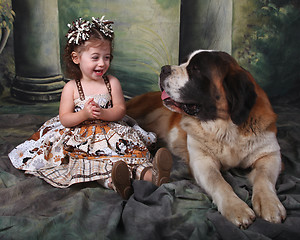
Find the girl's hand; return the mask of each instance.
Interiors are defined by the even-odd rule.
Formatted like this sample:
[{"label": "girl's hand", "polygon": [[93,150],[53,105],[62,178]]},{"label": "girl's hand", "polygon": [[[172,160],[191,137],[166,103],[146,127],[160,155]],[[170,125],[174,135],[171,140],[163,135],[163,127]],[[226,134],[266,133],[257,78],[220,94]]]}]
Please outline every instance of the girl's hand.
[{"label": "girl's hand", "polygon": [[92,111],[93,119],[100,119],[100,115],[101,117],[103,113],[103,110],[96,102],[92,101],[91,103],[92,107]]},{"label": "girl's hand", "polygon": [[103,109],[95,102],[93,98],[90,99],[89,98],[85,104],[84,109],[86,110],[88,118],[91,119],[100,119],[101,114],[103,113]]},{"label": "girl's hand", "polygon": [[94,112],[97,107],[96,108],[96,103],[95,103],[93,98],[91,98],[87,100],[84,106],[83,112],[84,111],[87,118],[88,119],[94,119]]}]

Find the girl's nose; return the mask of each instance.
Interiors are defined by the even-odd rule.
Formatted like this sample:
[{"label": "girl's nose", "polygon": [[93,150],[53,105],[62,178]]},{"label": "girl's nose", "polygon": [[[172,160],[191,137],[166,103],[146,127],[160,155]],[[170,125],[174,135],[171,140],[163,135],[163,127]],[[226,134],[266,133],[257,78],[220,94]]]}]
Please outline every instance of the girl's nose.
[{"label": "girl's nose", "polygon": [[101,57],[100,59],[99,57],[98,66],[104,66],[104,61]]}]

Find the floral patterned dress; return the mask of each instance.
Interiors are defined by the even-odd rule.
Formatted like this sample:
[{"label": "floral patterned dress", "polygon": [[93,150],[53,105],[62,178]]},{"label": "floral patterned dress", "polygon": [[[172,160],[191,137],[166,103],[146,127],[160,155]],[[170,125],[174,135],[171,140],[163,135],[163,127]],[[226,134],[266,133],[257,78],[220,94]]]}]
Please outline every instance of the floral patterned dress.
[{"label": "floral patterned dress", "polygon": [[[41,178],[55,187],[64,188],[76,183],[93,181],[97,180],[106,187],[111,174],[112,167],[114,162],[121,160],[125,161],[130,169],[133,178],[139,179],[142,170],[146,168],[152,167],[152,158],[146,146],[155,142],[155,135],[145,132],[138,125],[130,126],[124,121],[112,122],[97,120],[88,120],[75,127],[67,128],[60,123],[59,116],[56,116],[43,124],[36,133],[23,143],[19,145],[9,153],[9,157],[14,167],[26,171],[25,173],[32,174]],[[109,80],[106,77],[105,80],[109,93],[84,97],[80,81],[76,81],[80,97],[74,100],[75,107],[75,111],[79,111],[83,109],[85,103],[89,98],[93,98],[102,108],[110,108],[112,105]]]}]

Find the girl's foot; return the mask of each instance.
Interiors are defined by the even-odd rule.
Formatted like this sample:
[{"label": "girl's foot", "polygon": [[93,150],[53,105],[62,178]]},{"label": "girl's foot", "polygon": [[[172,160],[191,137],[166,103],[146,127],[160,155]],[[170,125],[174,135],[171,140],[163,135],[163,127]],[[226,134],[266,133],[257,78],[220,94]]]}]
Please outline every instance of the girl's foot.
[{"label": "girl's foot", "polygon": [[152,172],[153,170],[152,180],[153,184],[157,185],[155,186],[160,186],[164,183],[168,183],[170,180],[170,174],[173,162],[171,153],[165,148],[160,148],[156,153],[154,158],[153,161],[153,167]]},{"label": "girl's foot", "polygon": [[125,162],[120,160],[120,161],[117,162],[113,164],[112,173],[112,182],[116,191],[121,195],[123,199],[128,200],[129,198],[133,193],[133,189],[131,183],[130,177],[130,173],[127,165]]}]

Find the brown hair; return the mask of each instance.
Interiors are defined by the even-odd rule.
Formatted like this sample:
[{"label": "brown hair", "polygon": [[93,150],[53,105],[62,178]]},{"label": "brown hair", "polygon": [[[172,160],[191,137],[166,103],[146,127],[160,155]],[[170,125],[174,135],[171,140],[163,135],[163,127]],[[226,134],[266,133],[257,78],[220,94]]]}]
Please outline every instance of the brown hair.
[{"label": "brown hair", "polygon": [[69,43],[68,41],[65,47],[64,54],[64,61],[66,69],[66,77],[70,78],[71,79],[81,79],[82,75],[78,64],[75,64],[72,59],[72,52],[76,52],[80,53],[88,49],[91,43],[95,43],[99,41],[109,41],[111,46],[111,55],[110,62],[113,58],[112,52],[113,50],[113,36],[111,37],[106,36],[100,31],[96,28],[92,27],[90,32],[89,34],[90,36],[88,40],[84,41],[80,44],[78,45],[73,42]]}]

